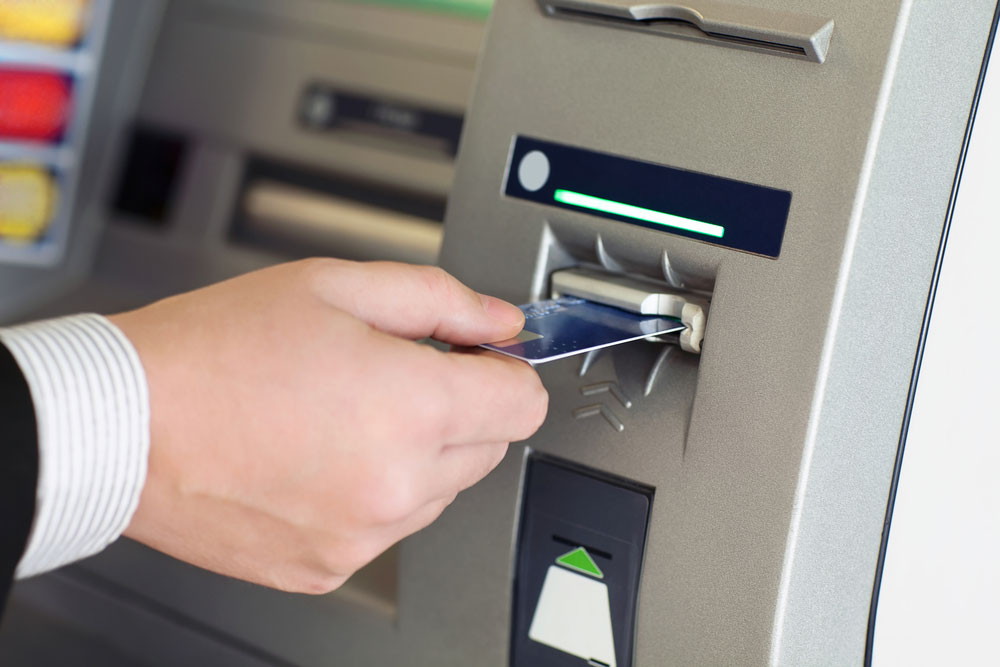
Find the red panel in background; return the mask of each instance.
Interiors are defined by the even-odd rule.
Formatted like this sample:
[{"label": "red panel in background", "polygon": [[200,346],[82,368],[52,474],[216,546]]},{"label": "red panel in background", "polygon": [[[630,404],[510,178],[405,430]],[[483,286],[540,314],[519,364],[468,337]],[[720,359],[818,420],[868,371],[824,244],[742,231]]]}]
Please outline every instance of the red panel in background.
[{"label": "red panel in background", "polygon": [[8,68],[0,68],[0,140],[5,139],[51,142],[61,140],[71,114],[72,86],[70,79],[62,73]]}]

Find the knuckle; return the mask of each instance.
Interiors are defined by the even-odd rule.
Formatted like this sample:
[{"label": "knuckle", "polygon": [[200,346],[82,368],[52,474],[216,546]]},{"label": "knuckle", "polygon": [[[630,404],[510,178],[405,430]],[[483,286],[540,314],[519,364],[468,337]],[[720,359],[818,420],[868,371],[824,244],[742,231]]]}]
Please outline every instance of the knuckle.
[{"label": "knuckle", "polygon": [[300,260],[296,263],[299,269],[307,276],[320,277],[326,275],[338,264],[338,260],[332,258],[322,257],[313,257]]},{"label": "knuckle", "polygon": [[288,592],[316,595],[326,594],[333,591],[346,581],[347,575],[321,565],[317,567],[316,563],[307,564],[291,565],[283,570],[274,573],[271,577],[260,582],[269,587]]},{"label": "knuckle", "polygon": [[420,266],[414,268],[424,286],[432,293],[436,293],[443,289],[447,289],[447,283],[448,275],[442,268],[435,266]]},{"label": "knuckle", "polygon": [[381,545],[371,540],[363,539],[356,539],[343,546],[335,555],[335,567],[348,574],[342,575],[345,579],[365,566],[377,557],[383,550]]},{"label": "knuckle", "polygon": [[321,293],[325,291],[337,270],[344,265],[343,260],[325,257],[314,257],[297,261],[296,265],[305,284],[314,292]]},{"label": "knuckle", "polygon": [[322,542],[316,544],[305,562],[306,567],[300,576],[295,587],[303,592],[320,593],[327,593],[337,588],[360,569],[369,563],[383,551],[385,546],[370,537],[363,531],[348,537],[342,535],[335,537],[331,536]]},{"label": "knuckle", "polygon": [[415,485],[409,474],[396,470],[387,469],[382,472],[366,486],[362,494],[363,511],[371,522],[382,525],[397,523],[411,514],[415,505]]},{"label": "knuckle", "polygon": [[452,401],[452,395],[442,387],[427,391],[423,396],[420,407],[421,415],[417,422],[419,426],[415,433],[421,441],[430,446],[437,445],[448,441],[452,425],[453,410],[451,409]]},{"label": "knuckle", "polygon": [[436,521],[454,500],[456,496],[451,496],[448,498],[442,499],[432,505],[429,510],[426,516],[424,516],[419,529],[422,530]]},{"label": "knuckle", "polygon": [[[508,449],[508,443],[497,443],[492,445],[479,445],[479,447],[489,447],[489,454],[483,457],[476,465],[474,470],[470,470],[468,475],[462,482],[459,489],[461,491],[471,487],[478,483],[488,476],[503,460]],[[457,497],[453,495],[445,501],[442,509],[448,505]]]},{"label": "knuckle", "polygon": [[503,460],[505,458],[509,448],[509,443],[500,443],[496,448],[495,454],[488,469],[487,473],[495,469]]},{"label": "knuckle", "polygon": [[530,371],[533,375],[529,388],[524,391],[525,405],[521,422],[523,430],[520,434],[520,439],[524,439],[530,436],[541,427],[547,415],[549,400],[549,395],[540,379],[534,371]]},{"label": "knuckle", "polygon": [[414,517],[414,521],[407,527],[407,536],[414,534],[426,528],[435,522],[454,499],[454,495],[449,497],[440,499],[429,504],[422,510],[418,516]]},{"label": "knuckle", "polygon": [[538,382],[535,394],[535,399],[533,403],[536,410],[534,422],[535,429],[541,426],[547,416],[549,401],[549,394],[541,383],[542,382]]},{"label": "knuckle", "polygon": [[432,296],[434,301],[442,306],[449,304],[454,302],[458,289],[459,285],[458,281],[442,268],[435,266],[429,266],[425,267],[421,267],[422,278],[427,289]]},{"label": "knuckle", "polygon": [[298,592],[314,595],[323,595],[328,594],[338,589],[346,580],[348,576],[336,574],[317,574],[305,581]]},{"label": "knuckle", "polygon": [[[455,397],[455,391],[448,376],[442,378],[439,369],[432,363],[419,367],[420,376],[426,379],[419,392],[406,397],[412,412],[411,418],[406,421],[404,436],[405,441],[428,446],[439,444],[447,441],[454,415],[453,404]],[[435,351],[428,349],[430,353],[439,354]]]},{"label": "knuckle", "polygon": [[490,457],[484,465],[480,479],[484,478],[492,472],[504,459],[508,450],[508,443],[500,443],[495,448]]},{"label": "knuckle", "polygon": [[450,274],[442,268],[438,266],[422,266],[417,269],[422,272],[423,277],[427,285],[433,289],[449,289],[453,280]]},{"label": "knuckle", "polygon": [[479,464],[474,471],[470,471],[470,475],[465,479],[460,490],[464,490],[476,485],[488,476],[500,463],[503,459],[507,449],[507,443],[502,443],[501,445],[497,445],[495,450],[489,457],[485,457]]}]

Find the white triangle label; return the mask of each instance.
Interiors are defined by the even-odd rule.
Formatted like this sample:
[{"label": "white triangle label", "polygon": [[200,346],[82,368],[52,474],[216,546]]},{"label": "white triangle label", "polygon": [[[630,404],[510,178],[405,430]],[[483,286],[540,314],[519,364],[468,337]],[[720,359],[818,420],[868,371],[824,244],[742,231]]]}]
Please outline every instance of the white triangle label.
[{"label": "white triangle label", "polygon": [[528,634],[530,639],[591,662],[616,667],[613,633],[607,585],[601,581],[554,565],[549,567],[543,584],[541,593]]}]

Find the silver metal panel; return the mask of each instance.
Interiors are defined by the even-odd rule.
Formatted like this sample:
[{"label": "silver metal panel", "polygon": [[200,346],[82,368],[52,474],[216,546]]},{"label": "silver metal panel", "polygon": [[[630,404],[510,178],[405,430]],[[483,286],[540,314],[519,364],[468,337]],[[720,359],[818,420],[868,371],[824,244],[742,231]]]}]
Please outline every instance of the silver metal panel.
[{"label": "silver metal panel", "polygon": [[983,664],[995,658],[1000,575],[996,562],[1000,545],[1000,488],[995,481],[1000,464],[1000,433],[996,405],[1000,358],[995,352],[1000,315],[993,306],[997,281],[988,274],[999,242],[997,178],[1000,170],[1000,54],[995,39],[966,155],[938,281],[900,469],[878,602],[872,657],[874,665]]},{"label": "silver metal panel", "polygon": [[[863,661],[868,610],[889,480],[932,267],[993,5],[982,1],[961,16],[942,19],[944,2],[796,2],[795,11],[833,18],[836,25],[825,64],[819,64],[547,18],[528,0],[496,7],[447,220],[442,263],[474,286],[520,302],[538,293],[547,271],[578,261],[610,260],[632,272],[662,277],[662,253],[676,270],[715,285],[701,362],[683,359],[688,370],[667,372],[669,391],[662,385],[630,411],[618,409],[626,428],[622,435],[571,418],[584,378],[640,387],[655,359],[623,361],[619,352],[601,359],[579,380],[574,362],[554,363],[542,371],[553,398],[548,423],[529,445],[657,486],[640,603],[636,664],[851,664]],[[517,133],[790,190],[793,205],[781,257],[772,261],[500,197],[500,186],[510,139]],[[488,645],[491,664],[502,664],[506,648],[500,636]],[[512,503],[517,488],[511,476],[506,490]],[[479,521],[506,521],[506,511]],[[468,560],[476,562],[486,554],[477,548]],[[500,615],[504,600],[490,605]]]},{"label": "silver metal panel", "polygon": [[[918,2],[904,7],[896,37],[899,54],[895,67],[888,70],[882,99],[876,110],[870,151],[859,185],[852,243],[842,259],[841,291],[832,310],[837,323],[825,350],[812,424],[805,446],[785,562],[783,587],[775,617],[774,658],[784,664],[860,663],[888,491],[930,282],[984,50],[996,2],[981,2],[960,17],[942,21],[942,7]],[[943,43],[939,36],[967,31],[963,41]],[[873,338],[865,336],[872,326],[878,334]]]}]

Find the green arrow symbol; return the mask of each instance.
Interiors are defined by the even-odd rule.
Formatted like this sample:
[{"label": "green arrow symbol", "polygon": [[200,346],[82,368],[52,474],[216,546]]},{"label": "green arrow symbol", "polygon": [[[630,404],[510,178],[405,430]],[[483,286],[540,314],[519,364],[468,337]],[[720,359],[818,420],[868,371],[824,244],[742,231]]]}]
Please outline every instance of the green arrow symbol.
[{"label": "green arrow symbol", "polygon": [[604,577],[603,573],[588,552],[583,547],[579,547],[557,558],[556,563],[578,572],[596,577],[600,579]]}]

